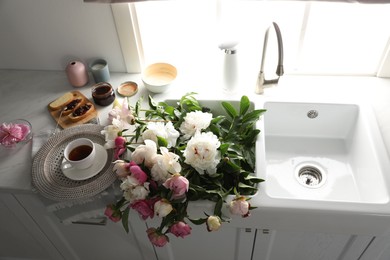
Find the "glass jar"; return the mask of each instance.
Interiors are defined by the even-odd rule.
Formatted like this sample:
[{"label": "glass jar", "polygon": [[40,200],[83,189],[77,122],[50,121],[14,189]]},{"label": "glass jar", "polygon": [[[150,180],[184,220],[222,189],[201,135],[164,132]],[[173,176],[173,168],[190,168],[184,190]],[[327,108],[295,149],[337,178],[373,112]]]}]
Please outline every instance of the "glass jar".
[{"label": "glass jar", "polygon": [[22,119],[18,119],[11,121],[2,123],[0,126],[0,146],[3,146],[7,148],[13,148],[24,145],[29,142],[32,138],[32,126],[30,122],[26,120]]},{"label": "glass jar", "polygon": [[115,92],[111,85],[112,84],[110,84],[106,82],[101,82],[99,83],[94,85],[92,89],[92,95],[94,102],[98,105],[103,106],[107,106],[111,104],[115,99]]}]

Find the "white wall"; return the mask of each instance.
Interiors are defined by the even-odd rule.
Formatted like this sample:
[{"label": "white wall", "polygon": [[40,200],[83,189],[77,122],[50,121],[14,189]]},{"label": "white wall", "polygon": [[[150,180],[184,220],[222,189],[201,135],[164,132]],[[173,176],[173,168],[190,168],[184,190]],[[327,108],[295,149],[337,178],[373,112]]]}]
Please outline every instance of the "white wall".
[{"label": "white wall", "polygon": [[81,0],[0,0],[0,69],[64,70],[69,61],[77,59],[87,63],[93,59],[99,57],[106,59],[109,65],[110,71],[117,72],[126,72],[125,67],[118,39],[110,5],[85,3]]}]

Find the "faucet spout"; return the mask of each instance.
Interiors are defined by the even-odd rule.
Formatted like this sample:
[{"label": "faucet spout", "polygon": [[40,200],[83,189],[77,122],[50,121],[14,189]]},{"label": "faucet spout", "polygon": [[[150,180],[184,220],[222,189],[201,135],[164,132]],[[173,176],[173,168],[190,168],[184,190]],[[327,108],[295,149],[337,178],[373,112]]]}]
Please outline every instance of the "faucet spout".
[{"label": "faucet spout", "polygon": [[[261,94],[264,92],[264,88],[266,85],[277,84],[279,80],[280,76],[284,75],[283,60],[283,44],[281,32],[279,27],[274,21],[271,26],[267,29],[265,34],[264,41],[262,57],[260,71],[258,75],[256,86],[255,90],[256,94]],[[278,64],[276,69],[276,73],[277,77],[278,78],[266,80],[264,74],[264,69],[265,59],[267,48],[268,42],[269,30],[272,28],[270,27],[274,27],[276,33],[278,46]]]}]

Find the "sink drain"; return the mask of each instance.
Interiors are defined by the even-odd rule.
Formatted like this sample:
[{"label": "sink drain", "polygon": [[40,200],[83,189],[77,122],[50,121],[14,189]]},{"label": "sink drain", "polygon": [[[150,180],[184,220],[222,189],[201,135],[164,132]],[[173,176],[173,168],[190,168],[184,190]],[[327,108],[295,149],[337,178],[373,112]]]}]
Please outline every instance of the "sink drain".
[{"label": "sink drain", "polygon": [[299,182],[299,183],[307,187],[316,188],[322,185],[325,181],[325,177],[320,169],[312,165],[305,165],[298,170],[297,174],[297,178]]}]

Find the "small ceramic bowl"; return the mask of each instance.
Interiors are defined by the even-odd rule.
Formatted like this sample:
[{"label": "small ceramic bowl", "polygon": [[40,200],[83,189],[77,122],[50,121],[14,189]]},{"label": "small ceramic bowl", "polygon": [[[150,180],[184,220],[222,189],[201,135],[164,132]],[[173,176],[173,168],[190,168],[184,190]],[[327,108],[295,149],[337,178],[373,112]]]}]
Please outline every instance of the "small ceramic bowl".
[{"label": "small ceramic bowl", "polygon": [[127,82],[123,82],[117,89],[118,93],[123,96],[126,97],[130,97],[134,95],[138,92],[138,87],[137,83],[136,83],[132,81],[125,81]]},{"label": "small ceramic bowl", "polygon": [[142,80],[145,86],[150,92],[157,93],[162,93],[167,91],[171,87],[171,83],[176,79],[177,75],[177,69],[173,65],[166,63],[154,63],[145,68],[142,73]]}]

